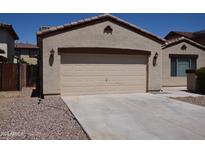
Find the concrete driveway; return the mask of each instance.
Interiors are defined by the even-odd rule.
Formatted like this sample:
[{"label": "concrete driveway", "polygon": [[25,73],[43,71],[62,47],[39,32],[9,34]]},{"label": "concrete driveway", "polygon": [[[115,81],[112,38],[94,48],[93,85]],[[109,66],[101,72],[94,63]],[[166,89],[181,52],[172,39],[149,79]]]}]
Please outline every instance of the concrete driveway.
[{"label": "concrete driveway", "polygon": [[198,106],[183,102],[171,99],[158,95],[151,94],[147,93],[141,94],[127,94],[99,95],[95,95],[66,97],[62,97],[65,102],[80,123],[91,139],[205,139],[205,107]]}]

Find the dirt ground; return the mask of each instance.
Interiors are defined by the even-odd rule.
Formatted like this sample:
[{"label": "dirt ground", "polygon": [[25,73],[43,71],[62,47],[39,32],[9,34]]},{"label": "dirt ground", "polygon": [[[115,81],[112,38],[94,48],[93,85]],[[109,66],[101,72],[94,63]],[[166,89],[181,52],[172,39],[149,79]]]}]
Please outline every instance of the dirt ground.
[{"label": "dirt ground", "polygon": [[186,102],[197,105],[204,106],[205,106],[205,96],[201,96],[197,97],[182,97],[172,98],[175,99],[180,100]]},{"label": "dirt ground", "polygon": [[25,89],[21,92],[0,92],[0,139],[74,139],[72,140],[81,139],[88,139],[86,134],[81,127],[63,101],[59,96],[55,96],[45,98],[39,105],[38,102],[38,98],[35,97],[31,98],[29,93],[33,90]]}]

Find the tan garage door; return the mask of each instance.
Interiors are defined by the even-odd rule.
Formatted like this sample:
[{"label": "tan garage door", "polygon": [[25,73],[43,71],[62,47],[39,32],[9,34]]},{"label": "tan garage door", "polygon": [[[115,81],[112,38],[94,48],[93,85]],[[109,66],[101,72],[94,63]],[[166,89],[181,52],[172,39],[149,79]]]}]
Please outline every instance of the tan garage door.
[{"label": "tan garage door", "polygon": [[61,95],[70,95],[93,94],[97,94],[118,93],[127,93],[142,92],[146,92],[146,71],[147,55],[130,55],[108,54],[84,54],[62,53],[61,56],[61,69],[60,67],[61,73]]}]

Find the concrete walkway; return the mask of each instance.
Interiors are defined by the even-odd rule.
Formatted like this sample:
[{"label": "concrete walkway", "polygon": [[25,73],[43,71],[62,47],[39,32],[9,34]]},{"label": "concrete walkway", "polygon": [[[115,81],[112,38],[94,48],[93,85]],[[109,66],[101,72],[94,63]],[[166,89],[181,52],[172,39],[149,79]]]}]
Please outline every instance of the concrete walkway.
[{"label": "concrete walkway", "polygon": [[165,91],[161,92],[155,92],[151,93],[153,94],[166,97],[175,97],[173,98],[180,97],[197,97],[202,96],[204,95],[193,93],[192,93],[185,91]]},{"label": "concrete walkway", "polygon": [[160,92],[155,92],[152,94],[156,94],[167,97],[195,97],[202,96],[201,94],[193,93],[187,91],[187,87],[163,87],[162,90],[164,91]]},{"label": "concrete walkway", "polygon": [[90,137],[92,139],[205,139],[205,107],[194,105],[160,96],[147,93],[141,94],[127,94],[99,95],[95,95],[66,97],[62,97],[79,122]]}]

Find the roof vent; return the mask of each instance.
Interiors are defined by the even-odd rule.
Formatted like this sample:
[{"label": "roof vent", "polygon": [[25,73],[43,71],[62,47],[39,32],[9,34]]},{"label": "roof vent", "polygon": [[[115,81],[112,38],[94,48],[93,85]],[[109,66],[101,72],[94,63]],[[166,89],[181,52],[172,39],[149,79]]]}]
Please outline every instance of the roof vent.
[{"label": "roof vent", "polygon": [[112,34],[113,30],[109,25],[104,28],[104,33],[108,34]]},{"label": "roof vent", "polygon": [[181,50],[186,50],[187,48],[187,46],[186,45],[182,45],[181,48]]}]

